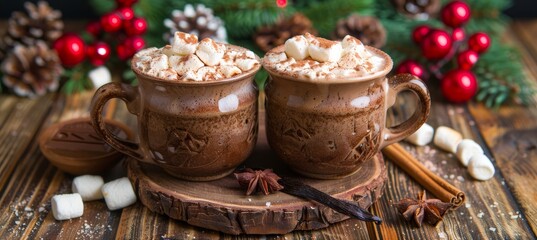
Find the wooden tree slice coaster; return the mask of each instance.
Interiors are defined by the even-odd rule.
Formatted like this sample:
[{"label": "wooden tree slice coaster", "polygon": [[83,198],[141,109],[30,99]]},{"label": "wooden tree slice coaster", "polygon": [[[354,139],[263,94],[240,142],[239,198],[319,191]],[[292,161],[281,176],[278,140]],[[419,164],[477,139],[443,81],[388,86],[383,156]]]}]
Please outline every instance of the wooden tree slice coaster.
[{"label": "wooden tree slice coaster", "polygon": [[[341,214],[321,204],[299,198],[280,192],[269,195],[258,195],[246,196],[233,175],[218,180],[207,182],[191,182],[178,179],[167,174],[158,167],[128,159],[128,174],[142,203],[152,211],[163,214],[175,219],[184,221],[192,225],[219,231],[230,234],[282,234],[297,230],[312,230],[326,227],[349,218],[345,215]],[[261,141],[252,155],[246,162],[245,166],[255,168],[272,168],[277,175],[297,178],[309,185],[340,199],[345,199],[358,202],[361,207],[367,208],[381,197],[387,176],[382,154],[378,154],[372,159],[366,162],[362,168],[352,175],[342,179],[334,180],[317,180],[302,177],[290,171],[270,150],[265,141]]]}]

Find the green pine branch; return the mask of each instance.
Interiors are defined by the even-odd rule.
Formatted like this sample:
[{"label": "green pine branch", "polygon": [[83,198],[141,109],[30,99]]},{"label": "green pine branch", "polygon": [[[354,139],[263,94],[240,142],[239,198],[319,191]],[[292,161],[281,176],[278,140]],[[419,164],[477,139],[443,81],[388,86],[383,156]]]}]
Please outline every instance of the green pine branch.
[{"label": "green pine branch", "polygon": [[354,12],[364,15],[369,15],[373,14],[374,0],[363,0],[359,1],[355,0],[344,0],[336,1],[326,0],[324,1],[313,1],[309,4],[302,3],[294,8],[294,10],[305,14],[313,23],[314,28],[318,30],[320,36],[329,37],[334,30],[337,22],[339,19],[344,18]]}]

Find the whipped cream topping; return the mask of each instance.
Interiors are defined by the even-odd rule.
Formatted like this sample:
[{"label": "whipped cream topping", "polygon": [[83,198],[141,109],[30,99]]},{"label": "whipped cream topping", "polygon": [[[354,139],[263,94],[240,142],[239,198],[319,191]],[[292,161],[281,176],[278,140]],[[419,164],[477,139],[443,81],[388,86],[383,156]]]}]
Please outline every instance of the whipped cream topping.
[{"label": "whipped cream topping", "polygon": [[311,35],[307,33],[303,35],[298,35],[288,39],[282,47],[278,47],[268,52],[263,59],[264,65],[267,69],[276,71],[294,77],[312,79],[335,79],[343,77],[358,77],[370,75],[383,70],[387,64],[385,58],[367,50],[367,49],[359,39],[348,35],[341,41],[333,41]]},{"label": "whipped cream topping", "polygon": [[199,41],[196,35],[176,31],[172,45],[167,45],[161,48],[149,48],[136,53],[133,59],[135,68],[146,74],[163,79],[173,81],[211,81],[228,78],[250,71],[260,64],[255,54],[251,51],[241,48],[229,47],[226,44],[217,42],[209,38],[206,38]]}]

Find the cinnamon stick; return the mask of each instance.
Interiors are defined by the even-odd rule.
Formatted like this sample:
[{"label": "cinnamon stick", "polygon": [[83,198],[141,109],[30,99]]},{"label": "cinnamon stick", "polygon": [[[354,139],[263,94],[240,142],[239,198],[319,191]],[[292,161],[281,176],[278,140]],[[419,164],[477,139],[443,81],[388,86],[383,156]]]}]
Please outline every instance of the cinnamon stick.
[{"label": "cinnamon stick", "polygon": [[402,169],[416,181],[439,199],[445,202],[449,202],[453,204],[453,209],[460,207],[465,201],[465,194],[460,190],[429,170],[423,165],[399,144],[395,143],[384,148],[382,152],[398,166]]}]

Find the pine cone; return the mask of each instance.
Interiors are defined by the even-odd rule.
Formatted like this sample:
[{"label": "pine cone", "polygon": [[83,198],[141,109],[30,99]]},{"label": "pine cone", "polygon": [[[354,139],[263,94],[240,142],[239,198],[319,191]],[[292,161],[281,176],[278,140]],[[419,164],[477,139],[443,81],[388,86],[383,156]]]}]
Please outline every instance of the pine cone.
[{"label": "pine cone", "polygon": [[441,3],[441,0],[392,0],[393,4],[394,4],[397,11],[412,18],[420,20],[425,20],[431,17],[436,15],[439,11]]},{"label": "pine cone", "polygon": [[178,31],[196,35],[199,39],[208,38],[221,42],[227,42],[227,33],[223,22],[220,18],[213,15],[213,10],[204,6],[203,4],[198,4],[195,8],[190,4],[186,4],[184,10],[185,11],[176,10],[172,11],[172,17],[164,20],[164,25],[169,28],[169,32],[164,34],[164,39],[172,44],[174,33]]},{"label": "pine cone", "polygon": [[284,18],[278,21],[274,24],[269,26],[265,26],[258,29],[254,36],[254,40],[258,47],[264,51],[268,51],[273,48],[280,45],[284,44],[287,39],[296,35],[300,35],[308,32],[314,35],[317,35],[317,31],[313,27],[312,22],[305,16],[299,13],[295,13],[295,14],[288,18]]},{"label": "pine cone", "polygon": [[28,46],[34,45],[40,39],[50,46],[52,42],[62,35],[64,25],[61,19],[61,12],[53,9],[44,1],[40,1],[36,5],[30,2],[26,2],[25,7],[28,13],[18,12],[13,12],[11,17],[8,22],[7,32],[4,36],[0,38],[0,58],[18,43]]},{"label": "pine cone", "polygon": [[48,91],[54,91],[58,88],[59,80],[62,70],[61,63],[55,51],[48,48],[46,44],[42,41],[38,41],[34,46],[30,46],[16,45],[12,51],[10,51],[0,66],[0,69],[4,75],[2,80],[5,86],[10,89],[16,94],[20,96],[33,97],[43,95]]},{"label": "pine cone", "polygon": [[363,42],[363,44],[372,46],[377,48],[381,48],[385,44],[386,40],[386,31],[381,22],[376,18],[372,16],[362,16],[355,14],[353,14],[348,17],[344,19],[339,20],[337,24],[334,32],[332,35],[332,39],[337,40],[343,39],[346,35],[350,35],[359,39]]}]

